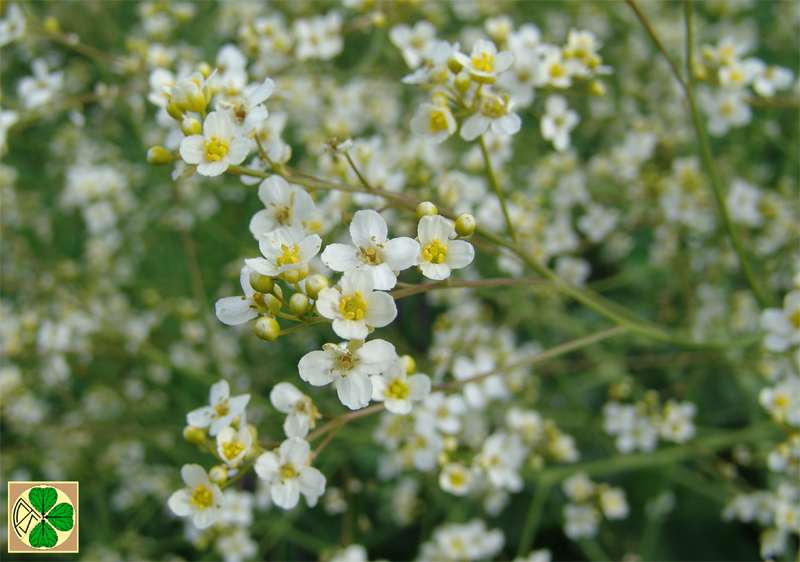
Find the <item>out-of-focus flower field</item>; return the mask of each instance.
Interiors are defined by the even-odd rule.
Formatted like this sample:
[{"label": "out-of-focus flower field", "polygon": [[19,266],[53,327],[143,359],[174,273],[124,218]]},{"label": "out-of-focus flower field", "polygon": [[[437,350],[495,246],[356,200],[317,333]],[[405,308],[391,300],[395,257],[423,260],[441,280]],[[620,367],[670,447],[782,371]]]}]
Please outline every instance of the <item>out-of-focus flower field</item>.
[{"label": "out-of-focus flower field", "polygon": [[[4,2],[0,3],[0,467],[3,481],[78,481],[80,552],[55,556],[64,560],[432,560],[799,560],[800,510],[800,119],[800,4],[790,0],[618,1],[407,0]],[[3,509],[2,559],[39,560],[45,554],[8,553],[10,513]]]}]

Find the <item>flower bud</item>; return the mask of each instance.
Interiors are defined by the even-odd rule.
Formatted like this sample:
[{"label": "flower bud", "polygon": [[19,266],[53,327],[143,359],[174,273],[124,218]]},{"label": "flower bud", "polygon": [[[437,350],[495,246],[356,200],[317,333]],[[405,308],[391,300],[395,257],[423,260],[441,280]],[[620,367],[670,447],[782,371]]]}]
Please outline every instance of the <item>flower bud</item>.
[{"label": "flower bud", "polygon": [[254,332],[256,336],[265,341],[273,341],[278,338],[280,331],[280,325],[274,317],[268,316],[261,316],[256,322],[254,328]]},{"label": "flower bud", "polygon": [[61,29],[59,21],[53,16],[50,16],[45,19],[43,23],[46,30],[52,33],[60,33]]},{"label": "flower bud", "polygon": [[227,470],[223,465],[218,465],[213,467],[209,471],[209,479],[214,483],[218,485],[224,484],[227,480]]},{"label": "flower bud", "polygon": [[184,116],[181,122],[181,129],[184,135],[188,136],[202,133],[202,125],[196,118]]},{"label": "flower bud", "polygon": [[417,216],[420,220],[423,216],[432,215],[438,215],[438,209],[435,204],[429,201],[425,201],[420,203],[417,207]]},{"label": "flower bud", "polygon": [[173,160],[173,156],[171,152],[162,146],[154,146],[149,149],[147,153],[147,162],[154,166],[159,166],[171,164]]},{"label": "flower bud", "polygon": [[268,309],[273,315],[280,311],[283,305],[280,300],[271,294],[265,294],[264,297],[265,304]]},{"label": "flower bud", "polygon": [[177,100],[173,99],[168,104],[166,108],[167,113],[174,119],[178,121],[181,121],[185,112],[184,108],[181,105]]},{"label": "flower bud", "polygon": [[274,281],[271,277],[263,275],[253,270],[249,275],[249,281],[252,288],[256,291],[263,294],[267,294],[272,292],[274,287]]},{"label": "flower bud", "polygon": [[400,357],[404,361],[406,368],[407,374],[411,374],[415,372],[416,368],[416,363],[414,359],[409,355],[404,355]]},{"label": "flower bud", "polygon": [[324,275],[316,274],[311,276],[306,280],[305,287],[305,291],[309,298],[316,300],[320,291],[324,288],[328,288],[329,284],[328,279]]},{"label": "flower bud", "polygon": [[309,299],[305,294],[299,293],[294,293],[290,299],[289,304],[290,311],[297,316],[304,314],[308,311],[310,306]]},{"label": "flower bud", "polygon": [[[253,443],[257,443],[258,441],[258,431],[255,425],[251,424],[247,424],[247,428],[250,433],[252,437]],[[252,448],[251,449],[251,453],[255,452],[258,450],[254,447]]]},{"label": "flower bud", "polygon": [[197,65],[196,69],[204,78],[208,78],[213,70],[212,66],[208,62],[202,61]]},{"label": "flower bud", "polygon": [[292,269],[281,274],[281,277],[288,283],[293,284],[307,277],[309,273],[309,269],[307,265],[302,265],[302,266]]},{"label": "flower bud", "polygon": [[470,213],[464,212],[459,214],[455,223],[455,230],[458,236],[464,237],[472,234],[476,228],[476,219]]},{"label": "flower bud", "polygon": [[472,80],[468,72],[460,72],[455,79],[455,86],[459,93],[464,94],[468,91],[472,83]]},{"label": "flower bud", "polygon": [[206,440],[206,431],[200,428],[193,426],[186,426],[183,431],[183,436],[185,440],[189,443],[197,445],[203,444]]},{"label": "flower bud", "polygon": [[431,103],[438,106],[447,106],[449,102],[449,99],[445,93],[441,91],[437,91],[432,95],[431,99]]},{"label": "flower bud", "polygon": [[596,96],[601,96],[605,95],[607,90],[605,86],[600,80],[595,80],[590,83],[589,88],[589,94]]},{"label": "flower bud", "polygon": [[460,73],[463,68],[463,66],[454,56],[450,56],[447,61],[448,68],[455,74]]}]

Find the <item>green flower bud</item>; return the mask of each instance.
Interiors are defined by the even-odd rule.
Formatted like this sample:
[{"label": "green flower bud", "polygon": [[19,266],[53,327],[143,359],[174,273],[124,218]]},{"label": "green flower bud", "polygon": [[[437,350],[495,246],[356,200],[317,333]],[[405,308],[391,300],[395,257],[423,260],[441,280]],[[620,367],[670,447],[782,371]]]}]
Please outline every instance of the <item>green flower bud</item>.
[{"label": "green flower bud", "polygon": [[404,361],[406,368],[407,374],[412,375],[416,370],[416,363],[414,359],[409,355],[404,355],[400,357]]},{"label": "green flower bud", "polygon": [[202,125],[196,118],[184,116],[181,122],[181,129],[184,135],[188,136],[202,133]]},{"label": "green flower bud", "polygon": [[263,294],[267,294],[272,292],[274,287],[274,280],[270,277],[261,274],[253,270],[249,275],[249,281],[252,288],[256,291]]},{"label": "green flower bud", "polygon": [[173,99],[168,104],[166,109],[168,114],[174,119],[180,122],[184,116],[185,110],[178,101]]},{"label": "green flower bud", "polygon": [[307,277],[309,273],[309,269],[307,265],[303,265],[296,268],[285,272],[281,274],[281,278],[282,278],[288,283],[293,284]]},{"label": "green flower bud", "polygon": [[306,280],[305,287],[306,293],[309,298],[316,300],[320,291],[324,288],[328,288],[329,284],[328,279],[324,275],[316,274],[311,276]]},{"label": "green flower bud", "polygon": [[455,86],[459,93],[464,94],[468,91],[472,83],[472,80],[468,72],[460,72],[455,79]]},{"label": "green flower bud", "polygon": [[463,212],[457,218],[455,224],[455,231],[459,236],[463,237],[471,235],[476,230],[476,220],[473,215]]},{"label": "green flower bud", "polygon": [[294,293],[290,299],[289,303],[289,307],[292,313],[297,316],[304,314],[308,311],[310,306],[309,299],[305,294],[299,293]]},{"label": "green flower bud", "polygon": [[227,469],[221,465],[212,467],[209,471],[209,479],[214,483],[218,485],[224,484],[227,480]]},{"label": "green flower bud", "polygon": [[147,153],[147,162],[154,166],[159,166],[171,164],[173,160],[173,156],[171,152],[162,146],[154,146],[149,149]]},{"label": "green flower bud", "polygon": [[278,338],[280,331],[280,325],[274,317],[268,316],[261,316],[256,322],[254,328],[254,332],[256,336],[265,341],[273,341]]},{"label": "green flower bud", "polygon": [[423,216],[432,215],[438,215],[438,209],[435,204],[429,201],[425,201],[420,203],[417,207],[417,216],[420,220]]},{"label": "green flower bud", "polygon": [[183,431],[183,436],[185,440],[189,443],[197,445],[201,445],[205,442],[207,437],[206,432],[204,429],[192,426],[186,426]]}]

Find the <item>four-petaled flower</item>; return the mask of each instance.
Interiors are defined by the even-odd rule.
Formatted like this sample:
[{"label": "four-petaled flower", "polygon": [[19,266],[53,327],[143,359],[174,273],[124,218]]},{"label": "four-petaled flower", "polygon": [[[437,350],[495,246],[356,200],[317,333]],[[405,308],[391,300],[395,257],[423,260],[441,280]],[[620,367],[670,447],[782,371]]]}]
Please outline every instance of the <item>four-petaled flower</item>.
[{"label": "four-petaled flower", "polygon": [[449,239],[452,231],[452,227],[445,218],[439,215],[422,216],[418,226],[418,240],[420,247],[420,253],[417,260],[418,266],[423,275],[434,280],[443,280],[450,276],[451,270],[463,268],[471,263],[474,258],[474,247],[466,241]]},{"label": "four-petaled flower", "polygon": [[272,501],[282,509],[292,509],[298,504],[300,493],[304,496],[309,506],[313,507],[324,493],[326,482],[325,476],[316,468],[309,466],[310,456],[310,445],[305,441],[298,438],[289,438],[281,444],[277,454],[273,452],[267,452],[258,457],[254,468],[258,476],[269,484]]},{"label": "four-petaled flower", "polygon": [[226,171],[229,165],[237,165],[244,161],[249,151],[251,143],[249,139],[234,134],[233,125],[222,113],[212,112],[206,117],[203,127],[203,133],[185,137],[180,144],[180,155],[186,163],[197,165],[197,172],[202,175],[211,177],[220,175]]},{"label": "four-petaled flower", "polygon": [[215,436],[225,427],[229,426],[235,418],[241,415],[250,399],[250,394],[247,394],[231,397],[228,381],[222,380],[210,387],[210,405],[193,410],[187,414],[187,423],[192,426],[200,428],[210,427],[209,435]]},{"label": "four-petaled flower", "polygon": [[219,487],[211,482],[206,472],[199,464],[187,464],[182,467],[181,475],[186,487],[173,493],[168,501],[169,508],[179,517],[192,516],[192,523],[199,529],[206,529],[215,523],[220,508],[225,504],[224,497]]}]

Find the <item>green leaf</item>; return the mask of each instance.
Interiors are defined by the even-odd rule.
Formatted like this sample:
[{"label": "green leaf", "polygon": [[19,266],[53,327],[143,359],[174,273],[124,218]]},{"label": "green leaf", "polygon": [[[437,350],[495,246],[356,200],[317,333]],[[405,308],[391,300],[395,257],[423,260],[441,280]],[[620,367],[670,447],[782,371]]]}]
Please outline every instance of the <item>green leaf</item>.
[{"label": "green leaf", "polygon": [[30,534],[29,537],[30,544],[35,548],[53,548],[57,543],[57,535],[55,531],[46,521],[42,521],[36,526]]},{"label": "green leaf", "polygon": [[43,516],[55,505],[57,498],[57,491],[53,488],[33,488],[29,493],[29,499],[31,503],[36,509],[40,511]]},{"label": "green leaf", "polygon": [[46,518],[58,531],[69,531],[73,526],[73,507],[66,503],[61,503],[54,507],[48,514]]}]

